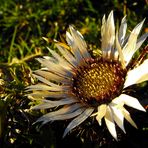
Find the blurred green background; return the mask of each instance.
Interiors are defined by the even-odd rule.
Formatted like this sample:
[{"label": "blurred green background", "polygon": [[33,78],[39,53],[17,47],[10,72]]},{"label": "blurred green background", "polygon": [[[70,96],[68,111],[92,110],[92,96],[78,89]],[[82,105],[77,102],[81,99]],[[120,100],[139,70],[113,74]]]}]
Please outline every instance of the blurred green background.
[{"label": "blurred green background", "polygon": [[[148,114],[139,112],[134,110],[133,116],[140,130],[133,129],[130,125],[126,124],[127,134],[125,135],[119,130],[120,139],[118,143],[114,141],[108,132],[105,128],[98,128],[89,121],[83,124],[64,139],[62,139],[62,136],[64,129],[68,123],[67,121],[59,121],[40,127],[40,124],[33,124],[33,122],[45,112],[41,111],[32,111],[28,109],[34,105],[25,95],[25,87],[36,82],[31,75],[31,70],[40,68],[40,64],[34,58],[44,55],[48,55],[48,51],[45,46],[48,46],[55,50],[55,46],[51,40],[55,39],[64,41],[65,32],[70,24],[73,24],[83,35],[90,48],[90,52],[94,53],[100,46],[100,34],[101,20],[104,14],[108,15],[111,10],[114,10],[114,16],[116,21],[116,25],[118,26],[123,16],[127,14],[128,26],[129,31],[137,24],[145,18],[147,18],[148,12],[148,4],[147,0],[68,0],[0,0],[0,148],[18,148],[24,146],[34,148],[54,148],[77,147],[89,148],[110,147],[115,148],[128,146],[138,148],[144,148],[148,147]],[[141,99],[140,102],[147,102],[148,96],[148,84],[146,83],[141,85],[135,86],[136,93],[131,91],[135,96]],[[147,23],[147,19],[142,31],[143,33],[148,32]],[[45,37],[49,38],[49,43],[45,42],[41,37]],[[144,47],[147,43],[145,42]],[[138,57],[139,52],[137,54]]]}]

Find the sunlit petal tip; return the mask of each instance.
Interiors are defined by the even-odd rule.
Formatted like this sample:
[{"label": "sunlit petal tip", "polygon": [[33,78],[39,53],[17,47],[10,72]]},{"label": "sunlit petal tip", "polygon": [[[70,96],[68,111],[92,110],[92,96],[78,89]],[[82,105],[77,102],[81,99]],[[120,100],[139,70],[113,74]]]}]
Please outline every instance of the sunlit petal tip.
[{"label": "sunlit petal tip", "polygon": [[113,19],[113,9],[109,14],[108,18]]},{"label": "sunlit petal tip", "polygon": [[121,46],[121,48],[124,43],[126,33],[127,27],[127,22],[126,17],[125,15],[122,19],[121,24],[119,30],[119,37],[118,35],[119,39],[119,42]]},{"label": "sunlit petal tip", "polygon": [[144,23],[145,19],[143,19],[133,30],[134,33],[138,35],[140,32]]},{"label": "sunlit petal tip", "polygon": [[122,107],[118,109],[116,107],[112,106],[110,106],[110,107],[113,112],[113,118],[117,125],[121,128],[124,133],[125,133],[124,124],[124,116],[121,110]]},{"label": "sunlit petal tip", "polygon": [[126,133],[124,126],[122,127],[124,128],[121,128],[124,133],[125,135]]},{"label": "sunlit petal tip", "polygon": [[73,31],[77,31],[75,30],[73,25],[69,25],[69,28],[71,32]]},{"label": "sunlit petal tip", "polygon": [[107,109],[106,114],[104,120],[105,118],[105,122],[108,129],[112,136],[117,140],[117,135],[114,121],[113,119],[113,115],[111,110],[110,107],[107,107]]},{"label": "sunlit petal tip", "polygon": [[138,128],[136,124],[132,119],[129,112],[124,108],[123,108],[122,112],[123,112],[125,118],[131,125],[137,129]]},{"label": "sunlit petal tip", "polygon": [[98,110],[97,114],[96,119],[98,122],[101,127],[102,121],[103,116],[104,117],[106,113],[107,105],[105,104],[101,104],[103,105],[98,106]]},{"label": "sunlit petal tip", "polygon": [[145,19],[144,20],[140,22],[140,23],[136,25],[134,29],[132,30],[131,34],[135,34],[133,35],[138,36],[141,30],[144,23]]},{"label": "sunlit petal tip", "polygon": [[[106,15],[104,14],[102,18],[102,26],[103,28],[106,21]],[[102,34],[102,31],[101,32]]]},{"label": "sunlit petal tip", "polygon": [[96,119],[101,127],[102,124],[102,118],[101,118],[98,116],[96,116]]},{"label": "sunlit petal tip", "polygon": [[133,54],[137,51],[136,50],[141,46],[142,40],[141,43],[138,44],[137,39],[138,36],[141,30],[145,19],[137,25],[136,26],[132,31],[129,37],[128,36],[128,40],[127,42],[123,48],[123,53],[126,60],[126,65],[128,65],[128,64],[132,58]]},{"label": "sunlit petal tip", "polygon": [[144,112],[146,111],[143,107],[138,100],[138,99],[135,98],[131,96],[124,94],[123,94],[119,97],[123,98],[123,100],[126,105],[141,111],[145,111]]},{"label": "sunlit petal tip", "polygon": [[45,37],[43,37],[41,38],[47,42],[49,42],[49,39]]},{"label": "sunlit petal tip", "polygon": [[73,42],[74,42],[72,37],[70,33],[67,31],[66,34],[66,40],[69,46],[72,46]]},{"label": "sunlit petal tip", "polygon": [[111,121],[105,118],[105,121],[108,129],[110,133],[114,138],[115,139],[117,140],[117,133],[115,127],[115,123],[113,122],[109,122]]},{"label": "sunlit petal tip", "polygon": [[111,28],[113,32],[115,30],[114,19],[113,11],[111,11],[109,15],[107,21],[109,26],[110,25],[113,27]]},{"label": "sunlit petal tip", "polygon": [[146,110],[140,103],[139,101],[139,106],[136,108],[141,111],[146,112]]},{"label": "sunlit petal tip", "polygon": [[126,69],[124,56],[119,42],[118,35],[118,31],[116,34],[116,47],[118,51],[119,55],[119,59],[121,62],[123,69],[125,69],[125,67]]},{"label": "sunlit petal tip", "polygon": [[52,40],[56,43],[58,42],[56,39]]},{"label": "sunlit petal tip", "polygon": [[109,24],[107,25],[113,25],[111,26],[115,27],[114,23],[114,19],[113,10],[112,10],[109,15],[107,21]]},{"label": "sunlit petal tip", "polygon": [[127,16],[126,14],[122,19],[121,22],[122,23],[126,21],[128,20],[126,20]]}]

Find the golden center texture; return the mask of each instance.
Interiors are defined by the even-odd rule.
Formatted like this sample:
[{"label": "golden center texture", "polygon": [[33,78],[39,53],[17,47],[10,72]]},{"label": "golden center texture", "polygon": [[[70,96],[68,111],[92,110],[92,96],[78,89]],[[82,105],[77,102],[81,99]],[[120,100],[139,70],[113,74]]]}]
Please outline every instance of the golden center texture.
[{"label": "golden center texture", "polygon": [[123,70],[120,63],[116,61],[110,61],[100,58],[102,59],[92,59],[88,60],[87,64],[83,64],[77,68],[76,73],[76,74],[73,78],[73,92],[80,101],[86,104],[92,106],[96,106],[105,103],[109,103],[116,97],[121,94],[122,88],[123,90],[123,85],[125,80],[126,70]]}]

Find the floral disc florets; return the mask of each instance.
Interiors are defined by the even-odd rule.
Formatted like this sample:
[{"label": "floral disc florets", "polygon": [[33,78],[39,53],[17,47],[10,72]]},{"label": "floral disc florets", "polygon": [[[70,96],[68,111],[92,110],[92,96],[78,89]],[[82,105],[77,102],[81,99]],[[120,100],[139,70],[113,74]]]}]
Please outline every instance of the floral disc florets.
[{"label": "floral disc florets", "polygon": [[120,95],[123,88],[123,86],[125,79],[126,74],[126,70],[122,68],[121,64],[117,61],[111,61],[101,58],[99,59],[89,59],[85,64],[81,64],[81,66],[79,66],[75,72],[76,74],[73,78],[73,93],[79,98],[81,102],[85,103],[86,105],[93,106],[97,106],[104,103],[109,103],[116,97]]}]

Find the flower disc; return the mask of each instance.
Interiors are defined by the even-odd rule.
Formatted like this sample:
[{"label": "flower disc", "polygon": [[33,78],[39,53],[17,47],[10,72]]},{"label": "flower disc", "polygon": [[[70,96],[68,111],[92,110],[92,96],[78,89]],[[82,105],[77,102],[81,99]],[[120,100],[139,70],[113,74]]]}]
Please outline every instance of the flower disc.
[{"label": "flower disc", "polygon": [[109,61],[101,58],[99,59],[91,59],[87,61],[87,64],[82,64],[81,67],[80,65],[76,71],[76,75],[74,76],[73,85],[73,93],[83,102],[90,106],[97,106],[104,103],[109,103],[116,97],[121,94],[121,90],[122,90],[125,79],[126,71],[127,70],[123,69],[120,63],[116,61]]}]

